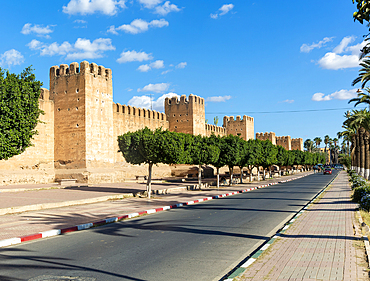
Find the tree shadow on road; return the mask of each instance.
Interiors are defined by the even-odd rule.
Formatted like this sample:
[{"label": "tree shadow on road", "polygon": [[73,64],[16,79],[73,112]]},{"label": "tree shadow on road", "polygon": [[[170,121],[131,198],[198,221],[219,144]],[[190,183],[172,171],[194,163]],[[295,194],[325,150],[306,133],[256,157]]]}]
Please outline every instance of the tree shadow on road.
[{"label": "tree shadow on road", "polygon": [[[62,257],[46,256],[38,255],[28,250],[20,248],[15,249],[13,248],[5,248],[0,250],[0,266],[1,270],[0,281],[12,281],[25,280],[24,278],[20,279],[12,276],[23,276],[29,271],[31,275],[39,271],[39,276],[43,275],[45,271],[49,272],[53,269],[53,272],[61,272],[64,274],[68,274],[68,276],[73,277],[73,271],[78,271],[81,276],[81,271],[87,273],[97,273],[103,276],[107,276],[121,278],[125,280],[140,281],[144,281],[144,280],[104,270],[86,266],[76,265],[74,259],[60,258]],[[30,275],[26,275],[28,281],[31,277]],[[23,274],[19,274],[20,271]],[[5,273],[9,276],[4,275]]]}]

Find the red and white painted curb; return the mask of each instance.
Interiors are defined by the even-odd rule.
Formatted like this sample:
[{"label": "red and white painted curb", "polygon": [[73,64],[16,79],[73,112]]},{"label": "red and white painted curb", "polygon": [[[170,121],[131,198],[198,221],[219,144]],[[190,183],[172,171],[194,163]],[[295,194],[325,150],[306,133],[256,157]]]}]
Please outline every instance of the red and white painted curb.
[{"label": "red and white painted curb", "polygon": [[217,199],[237,194],[247,192],[261,188],[287,182],[301,178],[310,175],[306,174],[298,177],[276,182],[263,185],[243,190],[205,198],[187,202],[183,203],[179,203],[174,205],[161,207],[159,208],[146,210],[141,212],[128,214],[121,216],[106,219],[96,222],[83,224],[61,229],[56,229],[25,236],[17,238],[13,238],[2,240],[0,240],[0,248],[9,246],[33,240],[55,236],[77,231],[88,229],[112,223],[146,214],[151,214],[180,207],[202,202],[210,200]]}]

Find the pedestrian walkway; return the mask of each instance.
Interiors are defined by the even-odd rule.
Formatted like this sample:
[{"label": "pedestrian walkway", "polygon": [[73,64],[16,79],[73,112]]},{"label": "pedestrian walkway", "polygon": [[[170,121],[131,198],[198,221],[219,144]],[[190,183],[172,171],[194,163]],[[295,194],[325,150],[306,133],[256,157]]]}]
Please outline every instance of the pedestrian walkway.
[{"label": "pedestrian walkway", "polygon": [[306,211],[293,222],[285,232],[281,233],[275,241],[250,265],[246,269],[242,275],[235,279],[252,281],[271,280],[344,280],[352,281],[357,280],[369,280],[368,266],[361,237],[353,228],[356,223],[355,214],[356,205],[349,200],[351,191],[348,181],[347,174],[343,171],[320,198],[313,203]]},{"label": "pedestrian walkway", "polygon": [[[108,218],[112,218],[133,213],[139,213],[146,210],[151,210],[180,203],[192,201],[203,198],[225,194],[283,181],[290,180],[313,173],[307,172],[264,181],[223,187],[218,189],[214,187],[199,190],[187,191],[186,186],[190,183],[153,183],[153,189],[160,191],[166,190],[167,194],[155,195],[150,199],[131,196],[135,193],[145,190],[145,184],[132,183],[103,184],[88,186],[81,186],[77,185],[61,189],[56,189],[56,185],[52,184],[40,185],[5,186],[0,188],[0,210],[6,215],[0,215],[0,247],[8,245],[8,242],[1,244],[3,240],[33,235],[38,233],[69,228],[78,225],[87,224],[101,221]],[[17,212],[23,209],[34,211],[22,212]],[[5,210],[11,212],[15,210],[16,212],[5,214]]]}]

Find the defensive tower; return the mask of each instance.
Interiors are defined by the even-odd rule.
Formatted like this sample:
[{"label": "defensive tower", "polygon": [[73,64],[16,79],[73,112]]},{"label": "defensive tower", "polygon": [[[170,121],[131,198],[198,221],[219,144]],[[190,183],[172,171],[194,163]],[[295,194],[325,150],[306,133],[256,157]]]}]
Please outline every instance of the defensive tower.
[{"label": "defensive tower", "polygon": [[59,66],[54,66],[50,68],[50,97],[54,102],[54,133],[55,141],[54,146],[55,168],[60,169],[104,168],[113,167],[114,156],[113,135],[113,112],[112,73],[110,69],[99,66],[94,63],[89,64],[86,60],[79,64],[75,62],[69,65],[63,64]]},{"label": "defensive tower", "polygon": [[165,99],[165,112],[169,126],[170,131],[178,132],[187,133],[195,135],[206,135],[205,122],[205,108],[204,99],[200,97],[190,94],[187,100],[186,95],[181,95],[180,100],[176,97],[168,98]]},{"label": "defensive tower", "polygon": [[303,143],[303,139],[301,138],[293,138],[291,141],[291,149],[294,150],[299,150],[303,151],[304,149]]},{"label": "defensive tower", "polygon": [[279,137],[276,137],[276,145],[279,145],[283,147],[287,150],[292,150],[292,146],[291,137],[289,136],[283,136]]},{"label": "defensive tower", "polygon": [[271,133],[265,132],[267,133],[256,133],[256,139],[261,140],[269,140],[273,143],[272,144],[276,145],[277,144],[276,141],[276,134],[273,132],[269,132]]},{"label": "defensive tower", "polygon": [[254,137],[254,119],[255,118],[244,115],[242,120],[240,116],[237,116],[235,120],[233,116],[224,116],[223,121],[223,126],[224,128],[225,126],[227,135],[231,134],[234,135],[240,135],[244,140],[253,139]]}]

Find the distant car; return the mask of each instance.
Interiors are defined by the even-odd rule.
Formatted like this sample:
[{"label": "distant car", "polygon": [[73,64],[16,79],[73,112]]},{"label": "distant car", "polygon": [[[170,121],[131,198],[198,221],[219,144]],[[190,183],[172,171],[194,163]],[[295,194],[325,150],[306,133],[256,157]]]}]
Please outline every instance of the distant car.
[{"label": "distant car", "polygon": [[344,169],[343,165],[339,164],[338,164],[333,167],[336,169],[340,169],[338,170]]},{"label": "distant car", "polygon": [[330,167],[326,167],[323,172],[323,174],[332,174],[332,169]]}]

